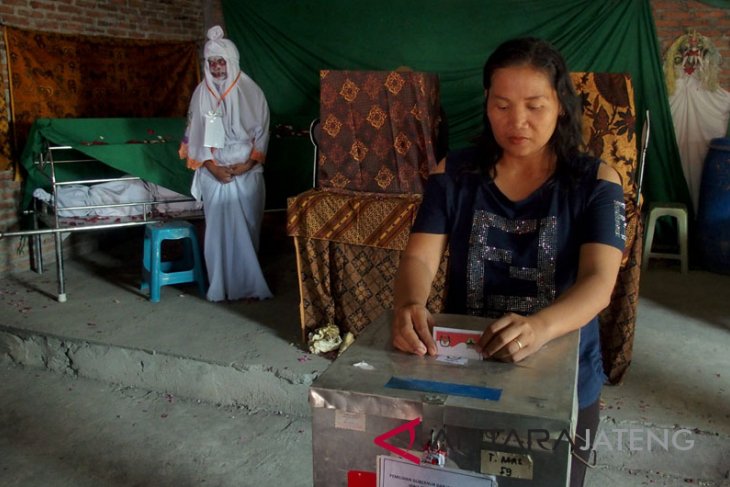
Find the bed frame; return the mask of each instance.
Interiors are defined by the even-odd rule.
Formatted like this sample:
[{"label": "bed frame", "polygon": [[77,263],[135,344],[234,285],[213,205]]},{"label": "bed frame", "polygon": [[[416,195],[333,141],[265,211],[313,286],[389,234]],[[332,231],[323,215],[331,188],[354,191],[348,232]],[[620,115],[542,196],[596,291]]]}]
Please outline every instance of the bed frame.
[{"label": "bed frame", "polygon": [[[181,203],[195,201],[189,197],[155,200],[133,201],[102,205],[71,206],[65,207],[59,206],[59,200],[56,196],[60,188],[71,185],[89,185],[117,181],[144,181],[141,177],[133,176],[90,178],[63,180],[59,176],[59,168],[72,164],[104,164],[96,159],[84,155],[68,145],[56,145],[44,137],[42,141],[43,149],[35,155],[33,162],[38,174],[44,175],[47,179],[47,187],[53,197],[50,202],[34,197],[31,201],[31,206],[24,213],[31,216],[32,229],[10,232],[0,232],[0,238],[16,236],[31,238],[32,258],[32,269],[40,274],[44,271],[41,235],[53,234],[55,246],[58,292],[57,298],[58,302],[66,302],[64,262],[64,234],[124,228],[145,225],[152,222],[173,219],[196,219],[203,218],[203,210],[171,211],[162,212],[157,209],[160,204]],[[64,211],[93,210],[125,207],[141,207],[141,214],[130,216],[100,216],[78,217],[59,216]]]}]

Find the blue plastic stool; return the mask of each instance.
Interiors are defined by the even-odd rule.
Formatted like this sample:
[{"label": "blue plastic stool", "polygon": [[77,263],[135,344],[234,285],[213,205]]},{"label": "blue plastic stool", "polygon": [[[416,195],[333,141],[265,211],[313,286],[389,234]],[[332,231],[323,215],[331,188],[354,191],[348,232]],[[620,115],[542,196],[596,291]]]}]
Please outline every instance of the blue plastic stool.
[{"label": "blue plastic stool", "polygon": [[[164,222],[157,222],[146,225],[143,252],[142,284],[140,288],[143,292],[149,289],[151,302],[160,302],[160,290],[162,286],[183,283],[196,282],[201,295],[205,295],[206,285],[195,228],[190,222],[179,220],[173,220]],[[162,261],[162,242],[166,240],[179,240],[183,238],[184,254],[181,259],[173,261]]]}]

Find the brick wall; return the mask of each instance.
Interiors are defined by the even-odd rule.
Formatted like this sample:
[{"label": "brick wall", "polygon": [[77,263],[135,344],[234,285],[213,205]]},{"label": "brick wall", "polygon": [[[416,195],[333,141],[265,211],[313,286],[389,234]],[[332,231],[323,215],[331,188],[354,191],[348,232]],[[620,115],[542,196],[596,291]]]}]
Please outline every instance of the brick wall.
[{"label": "brick wall", "polygon": [[[177,40],[204,39],[206,27],[216,24],[224,25],[220,0],[3,0],[0,4],[0,24],[61,33],[72,33],[146,39]],[[676,38],[691,28],[712,39],[724,58],[720,80],[722,86],[730,92],[730,10],[710,7],[697,1],[683,0],[651,0],[661,49],[660,57]],[[19,184],[13,180],[10,171],[0,171],[0,232],[16,225],[16,210]],[[9,270],[23,270],[28,268],[27,250],[19,255],[17,250],[26,248],[15,238],[0,239],[0,276]],[[6,56],[3,39],[0,35],[0,95],[9,99]],[[52,249],[52,239],[45,237],[44,249]],[[50,259],[54,258],[53,251],[43,253]]]}]

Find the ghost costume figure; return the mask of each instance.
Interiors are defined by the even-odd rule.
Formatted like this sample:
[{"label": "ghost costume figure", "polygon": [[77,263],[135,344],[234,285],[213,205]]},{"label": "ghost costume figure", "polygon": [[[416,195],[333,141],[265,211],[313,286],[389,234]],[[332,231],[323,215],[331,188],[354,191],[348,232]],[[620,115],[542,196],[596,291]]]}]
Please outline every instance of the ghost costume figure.
[{"label": "ghost costume figure", "polygon": [[705,159],[712,139],[722,137],[727,129],[730,116],[730,93],[718,85],[718,76],[721,59],[719,53],[709,38],[693,31],[678,38],[667,51],[664,68],[669,90],[669,102],[683,170],[695,211],[699,209],[700,192]]},{"label": "ghost costume figure", "polygon": [[204,252],[209,280],[207,300],[214,301],[245,299],[263,299],[272,297],[257,257],[265,199],[263,164],[269,139],[269,109],[263,93],[253,80],[240,70],[238,50],[230,40],[223,38],[223,31],[218,25],[208,31],[208,40],[204,49],[204,66],[205,80],[198,85],[191,98],[186,133],[180,148],[180,156],[187,160],[187,166],[195,172],[191,189],[192,196],[203,202],[206,224]]}]

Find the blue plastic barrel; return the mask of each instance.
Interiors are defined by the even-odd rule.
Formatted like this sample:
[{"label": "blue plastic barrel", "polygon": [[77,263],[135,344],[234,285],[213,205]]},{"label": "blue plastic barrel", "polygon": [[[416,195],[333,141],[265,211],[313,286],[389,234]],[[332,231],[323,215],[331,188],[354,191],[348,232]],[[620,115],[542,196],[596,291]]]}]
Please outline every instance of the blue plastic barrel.
[{"label": "blue plastic barrel", "polygon": [[730,274],[730,137],[722,137],[711,140],[709,149],[704,164],[700,189],[697,221],[698,245],[704,267],[710,271]]}]

